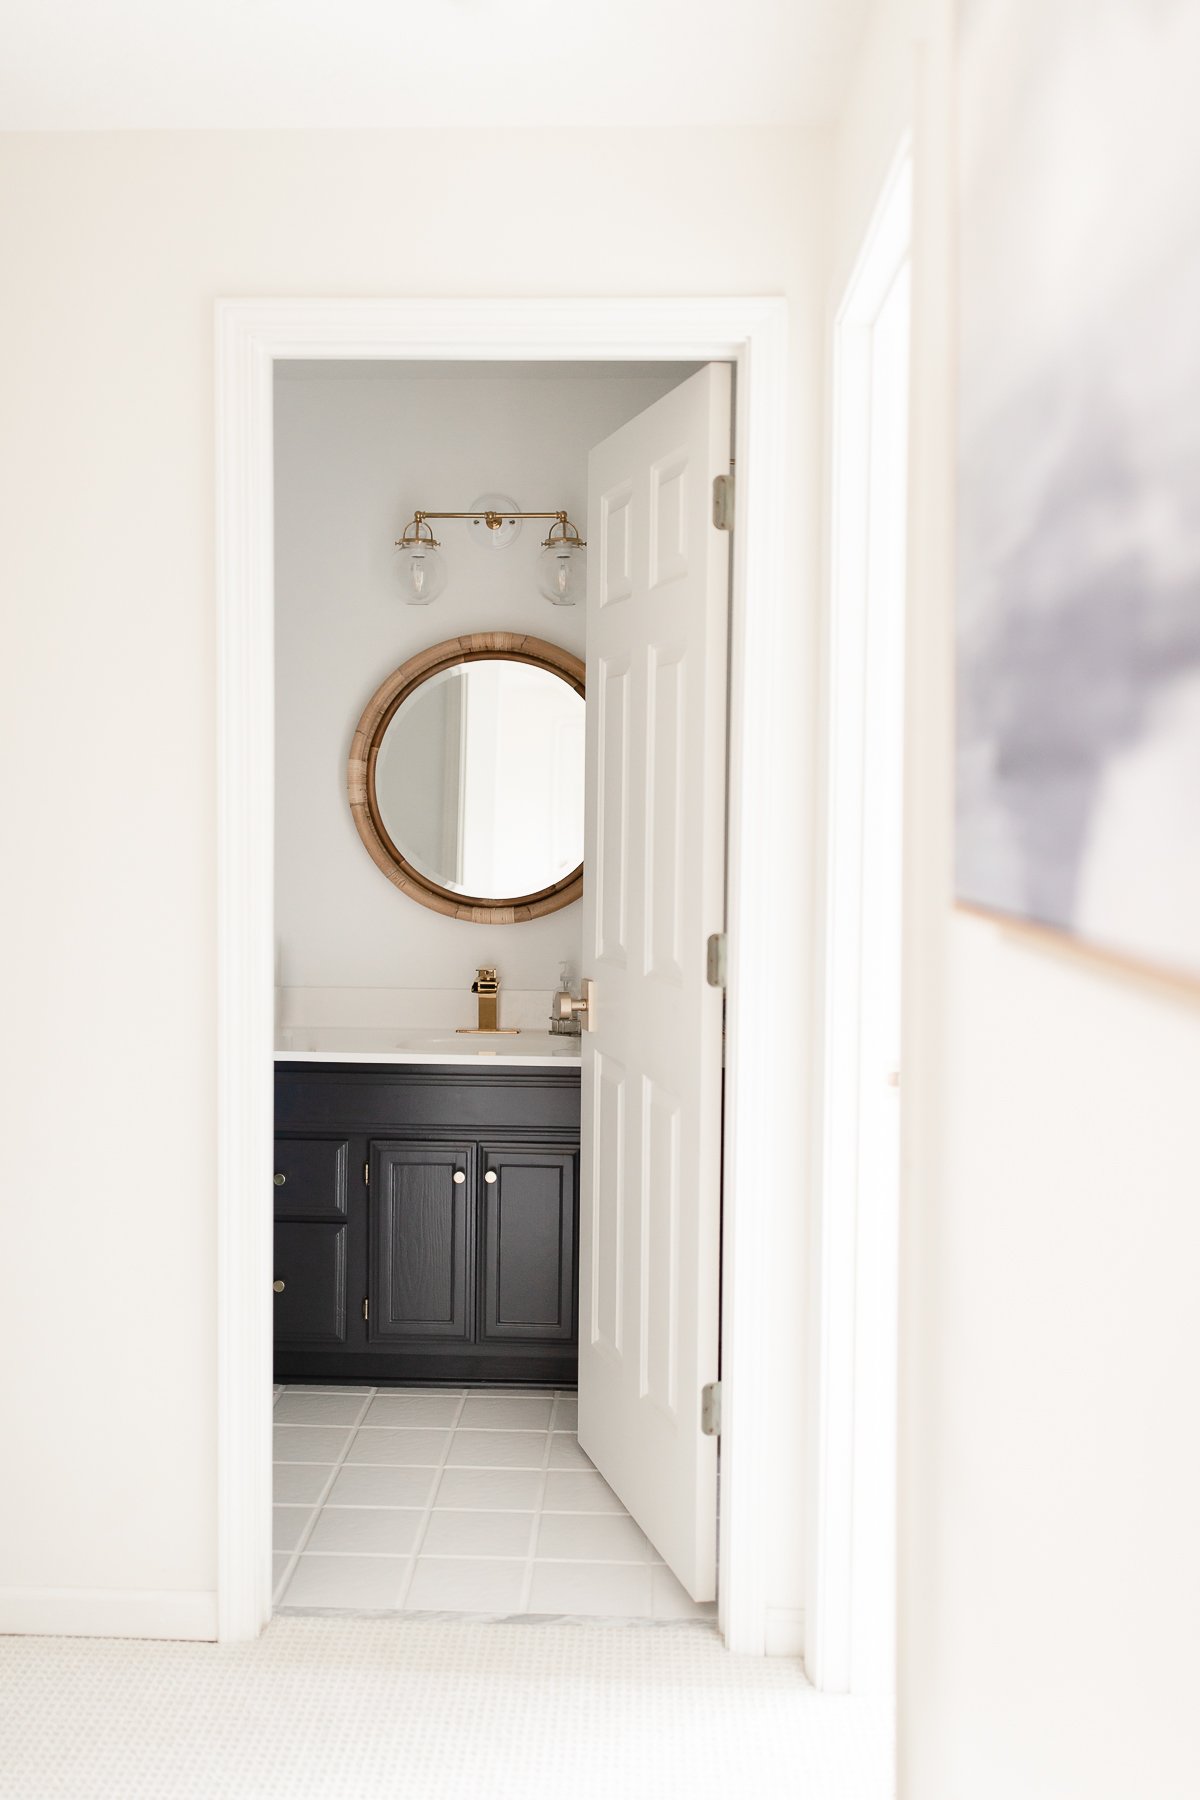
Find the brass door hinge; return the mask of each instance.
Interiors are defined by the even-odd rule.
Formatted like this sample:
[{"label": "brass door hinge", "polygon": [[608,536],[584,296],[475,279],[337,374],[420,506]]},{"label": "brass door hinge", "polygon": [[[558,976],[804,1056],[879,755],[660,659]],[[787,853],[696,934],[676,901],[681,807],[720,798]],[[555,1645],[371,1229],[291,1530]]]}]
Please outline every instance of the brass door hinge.
[{"label": "brass door hinge", "polygon": [[712,500],[712,522],[716,529],[731,532],[734,528],[735,494],[734,475],[730,473],[716,476],[713,481]]},{"label": "brass door hinge", "polygon": [[719,1437],[721,1433],[721,1382],[707,1384],[702,1388],[701,1401],[701,1429],[703,1434]]},{"label": "brass door hinge", "polygon": [[362,1304],[362,1317],[364,1321],[367,1321],[369,1316],[369,1303],[368,1299],[364,1297]]},{"label": "brass door hinge", "polygon": [[369,1186],[369,1162],[364,1162],[363,1169],[363,1175],[364,1185]]},{"label": "brass door hinge", "polygon": [[723,932],[710,935],[707,940],[707,981],[710,986],[720,989],[725,989],[727,985],[727,935]]}]

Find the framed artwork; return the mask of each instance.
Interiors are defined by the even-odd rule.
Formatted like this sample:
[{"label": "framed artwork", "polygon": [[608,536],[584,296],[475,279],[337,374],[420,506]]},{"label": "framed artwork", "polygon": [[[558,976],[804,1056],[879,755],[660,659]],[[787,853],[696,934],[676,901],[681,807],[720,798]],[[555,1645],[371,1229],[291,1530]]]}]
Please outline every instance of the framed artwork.
[{"label": "framed artwork", "polygon": [[1200,113],[1194,76],[1200,67],[1200,7],[1191,0],[1058,0],[1050,7],[1014,6],[1011,0],[959,0],[956,895],[960,903],[1065,934],[1104,953],[1200,981],[1200,187]]}]

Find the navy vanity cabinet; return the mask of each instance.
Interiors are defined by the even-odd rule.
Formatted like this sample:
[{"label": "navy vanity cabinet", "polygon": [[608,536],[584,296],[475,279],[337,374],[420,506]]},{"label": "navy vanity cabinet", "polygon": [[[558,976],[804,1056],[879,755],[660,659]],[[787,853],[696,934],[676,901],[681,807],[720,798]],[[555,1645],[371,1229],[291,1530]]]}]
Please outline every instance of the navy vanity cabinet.
[{"label": "navy vanity cabinet", "polygon": [[345,1227],[338,1225],[276,1221],[274,1231],[274,1316],[276,1345],[304,1345],[339,1346],[346,1342],[347,1314],[347,1279]]},{"label": "navy vanity cabinet", "polygon": [[275,1366],[277,1379],[300,1381],[574,1384],[577,1374],[579,1067],[546,1068],[290,1063],[276,1065],[276,1225]]},{"label": "navy vanity cabinet", "polygon": [[481,1337],[488,1342],[547,1340],[576,1341],[576,1291],[577,1153],[570,1151],[489,1145],[483,1148],[482,1212]]},{"label": "navy vanity cabinet", "polygon": [[329,1349],[346,1343],[348,1307],[349,1140],[340,1135],[307,1137],[276,1135],[273,1184],[275,1204],[274,1247],[274,1316],[276,1344],[314,1344]]},{"label": "navy vanity cabinet", "polygon": [[367,1338],[375,1345],[404,1344],[431,1338],[471,1342],[473,1317],[469,1287],[473,1268],[471,1218],[476,1158],[473,1146],[377,1143],[372,1146],[370,1168]]}]

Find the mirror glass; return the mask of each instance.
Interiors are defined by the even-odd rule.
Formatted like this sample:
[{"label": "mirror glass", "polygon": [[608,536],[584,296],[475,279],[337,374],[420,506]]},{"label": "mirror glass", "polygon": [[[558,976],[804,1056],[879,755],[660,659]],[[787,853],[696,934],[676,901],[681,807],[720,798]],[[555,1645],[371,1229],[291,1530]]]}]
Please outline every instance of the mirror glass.
[{"label": "mirror glass", "polygon": [[483,659],[440,670],[411,691],[394,713],[379,742],[374,772],[375,800],[381,822],[397,850],[415,870],[451,893],[496,901],[549,889],[576,870],[583,860],[585,700],[565,679],[548,669],[509,658]]}]

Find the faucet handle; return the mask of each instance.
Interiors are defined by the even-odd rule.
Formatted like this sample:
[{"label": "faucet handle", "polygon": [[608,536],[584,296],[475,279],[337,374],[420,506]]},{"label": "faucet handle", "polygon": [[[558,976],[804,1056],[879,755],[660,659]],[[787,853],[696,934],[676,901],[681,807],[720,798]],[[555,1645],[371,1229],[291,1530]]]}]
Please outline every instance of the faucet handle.
[{"label": "faucet handle", "polygon": [[471,993],[495,994],[499,990],[500,983],[495,968],[477,968],[476,978],[471,987]]}]

